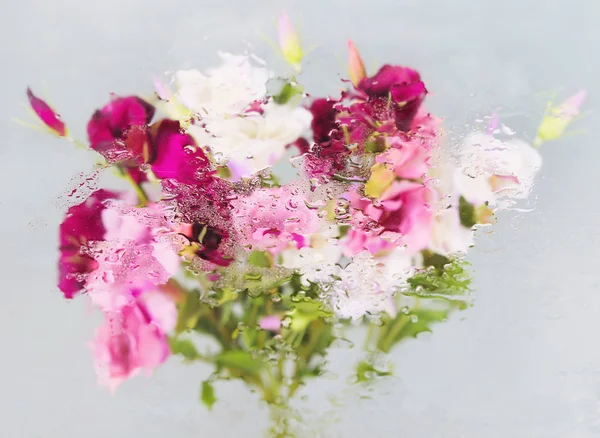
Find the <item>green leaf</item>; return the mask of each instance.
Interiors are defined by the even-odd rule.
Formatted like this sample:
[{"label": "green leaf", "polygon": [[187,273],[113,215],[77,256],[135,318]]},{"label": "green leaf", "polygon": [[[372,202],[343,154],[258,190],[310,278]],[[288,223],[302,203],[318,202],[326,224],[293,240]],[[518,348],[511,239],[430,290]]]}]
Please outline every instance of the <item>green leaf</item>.
[{"label": "green leaf", "polygon": [[459,199],[459,212],[460,222],[463,226],[467,228],[471,228],[477,223],[475,215],[475,210],[474,206],[470,203],[462,196]]},{"label": "green leaf", "polygon": [[300,300],[294,300],[293,298],[289,306],[293,308],[287,313],[291,318],[290,330],[297,332],[303,332],[311,322],[317,319],[324,318],[332,316],[332,312],[325,308],[322,302],[316,299],[306,297]]},{"label": "green leaf", "polygon": [[420,308],[412,309],[409,314],[399,313],[395,318],[387,320],[380,328],[381,333],[377,342],[377,348],[384,352],[389,352],[392,346],[408,338],[414,338],[420,333],[427,332],[431,332],[431,325],[446,320],[452,308],[448,306],[442,309]]},{"label": "green leaf", "polygon": [[188,339],[179,339],[175,337],[169,338],[169,343],[171,350],[172,354],[182,355],[186,360],[193,360],[199,357],[199,354],[193,342]]},{"label": "green leaf", "polygon": [[207,407],[211,411],[212,407],[217,400],[215,396],[213,384],[208,380],[202,381],[201,392],[201,400]]},{"label": "green leaf", "polygon": [[466,268],[468,264],[466,261],[459,259],[450,260],[442,256],[424,254],[424,260],[426,264],[435,268],[422,271],[409,278],[408,282],[412,289],[412,293],[404,293],[404,295],[416,295],[426,297],[429,295],[441,296],[439,295],[464,295],[470,291],[471,277]]},{"label": "green leaf", "polygon": [[178,314],[178,318],[176,326],[176,332],[177,334],[195,327],[203,311],[203,304],[200,299],[200,295],[198,291],[192,291],[187,295],[186,299],[179,307]]},{"label": "green leaf", "polygon": [[294,84],[289,82],[284,85],[282,89],[278,95],[273,96],[273,100],[279,105],[283,105],[289,102],[294,97],[302,95],[303,91],[303,87],[296,83]]},{"label": "green leaf", "polygon": [[371,381],[375,376],[380,377],[393,376],[392,372],[388,371],[384,371],[376,369],[370,362],[362,361],[357,364],[356,381],[358,383]]},{"label": "green leaf", "polygon": [[257,373],[263,368],[264,364],[261,360],[255,358],[248,352],[240,350],[230,350],[223,352],[216,357],[215,360],[218,366],[229,368],[253,374]]},{"label": "green leaf", "polygon": [[252,266],[265,268],[269,268],[273,266],[273,258],[269,252],[265,251],[261,251],[253,250],[249,256],[248,261]]}]

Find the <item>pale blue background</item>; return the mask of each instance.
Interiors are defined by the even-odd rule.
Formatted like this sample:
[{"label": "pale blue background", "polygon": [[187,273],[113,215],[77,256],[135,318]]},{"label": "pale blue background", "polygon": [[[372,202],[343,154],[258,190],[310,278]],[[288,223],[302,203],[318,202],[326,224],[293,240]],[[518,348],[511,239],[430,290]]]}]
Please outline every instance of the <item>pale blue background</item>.
[{"label": "pale blue background", "polygon": [[[210,415],[197,403],[199,383],[208,370],[184,367],[173,360],[152,379],[138,378],[122,386],[114,398],[97,387],[86,343],[100,318],[86,311],[84,301],[64,302],[55,286],[56,236],[65,205],[59,198],[76,173],[91,169],[90,156],[70,145],[10,123],[10,116],[24,117],[25,86],[47,93],[79,137],[92,110],[106,100],[109,93],[149,92],[152,74],[179,67],[205,67],[214,62],[217,48],[237,52],[252,46],[261,57],[275,59],[261,35],[275,36],[272,20],[283,6],[300,25],[307,45],[319,44],[309,57],[304,81],[314,94],[336,91],[335,73],[345,68],[345,39],[353,37],[370,67],[383,62],[401,63],[420,69],[432,94],[427,104],[460,133],[472,128],[464,126],[501,103],[525,110],[514,112],[517,128],[531,137],[547,96],[565,96],[585,86],[591,92],[585,115],[572,129],[578,132],[543,149],[545,164],[535,189],[534,211],[527,214],[506,213],[493,235],[482,237],[473,257],[477,294],[477,306],[437,329],[433,337],[408,343],[394,353],[399,377],[376,387],[377,400],[360,400],[356,392],[343,395],[344,379],[323,380],[307,389],[311,406],[328,420],[318,426],[323,437],[486,438],[590,438],[600,436],[600,245],[598,186],[600,147],[592,131],[600,125],[596,105],[600,68],[600,6],[592,0],[478,0],[278,1],[24,0],[3,3],[0,25],[2,56],[0,120],[1,205],[0,403],[1,435],[8,438],[259,437],[266,424],[265,410],[258,408],[254,397],[234,384],[216,387],[221,400]],[[358,352],[341,350],[333,355],[333,368],[343,374]],[[329,412],[328,394],[341,396],[346,405]],[[339,424],[327,427],[332,417],[339,417]]]}]

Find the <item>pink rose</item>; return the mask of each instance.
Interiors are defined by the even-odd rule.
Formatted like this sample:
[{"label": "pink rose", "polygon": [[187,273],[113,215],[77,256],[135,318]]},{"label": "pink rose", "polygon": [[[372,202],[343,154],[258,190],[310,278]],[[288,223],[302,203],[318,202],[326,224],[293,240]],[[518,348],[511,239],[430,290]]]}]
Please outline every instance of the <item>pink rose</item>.
[{"label": "pink rose", "polygon": [[149,374],[166,360],[170,353],[166,332],[174,329],[177,312],[175,305],[167,296],[159,292],[153,291],[143,293],[137,301],[122,308],[118,312],[105,312],[105,323],[96,331],[96,336],[92,343],[96,369],[100,383],[114,391],[119,384],[142,371]]}]

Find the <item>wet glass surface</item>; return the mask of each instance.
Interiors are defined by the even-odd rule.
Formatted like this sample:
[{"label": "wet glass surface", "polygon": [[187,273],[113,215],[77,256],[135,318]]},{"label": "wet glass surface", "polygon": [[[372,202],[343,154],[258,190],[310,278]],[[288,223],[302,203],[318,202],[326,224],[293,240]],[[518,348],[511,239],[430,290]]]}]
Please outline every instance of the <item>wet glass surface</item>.
[{"label": "wet glass surface", "polygon": [[23,128],[9,120],[21,114],[27,85],[46,92],[80,137],[92,110],[110,93],[147,93],[153,75],[174,69],[211,66],[217,59],[217,49],[235,53],[250,50],[276,68],[280,62],[263,38],[282,7],[299,23],[306,46],[316,46],[307,59],[303,82],[310,94],[321,95],[339,91],[338,75],[345,71],[347,38],[355,40],[371,68],[389,61],[418,68],[431,91],[426,107],[445,119],[451,138],[479,128],[477,121],[501,106],[508,125],[531,141],[546,103],[586,87],[590,94],[583,115],[569,135],[544,147],[544,163],[524,212],[502,212],[492,234],[479,233],[477,245],[469,254],[474,276],[475,304],[427,334],[401,344],[389,355],[395,364],[395,377],[375,381],[369,388],[347,384],[361,346],[333,345],[328,374],[307,383],[295,405],[303,412],[304,436],[443,438],[503,437],[582,438],[600,436],[600,348],[596,344],[600,310],[598,256],[600,206],[595,199],[599,153],[593,132],[599,121],[595,109],[600,63],[594,52],[600,44],[600,7],[586,1],[529,1],[481,2],[379,1],[375,4],[344,2],[210,2],[106,1],[98,3],[63,1],[57,4],[25,0],[8,9],[0,19],[4,60],[4,99],[0,111],[4,137],[0,151],[4,168],[1,187],[4,301],[0,309],[3,355],[0,378],[3,393],[0,400],[7,437],[132,437],[263,436],[268,426],[268,410],[238,381],[219,383],[218,400],[210,413],[199,402],[199,384],[211,370],[203,365],[186,366],[174,359],[156,371],[152,379],[138,378],[126,382],[113,397],[97,385],[87,344],[101,318],[86,308],[86,301],[65,302],[56,289],[57,228],[68,205],[65,195],[93,168],[88,154],[69,145]]}]

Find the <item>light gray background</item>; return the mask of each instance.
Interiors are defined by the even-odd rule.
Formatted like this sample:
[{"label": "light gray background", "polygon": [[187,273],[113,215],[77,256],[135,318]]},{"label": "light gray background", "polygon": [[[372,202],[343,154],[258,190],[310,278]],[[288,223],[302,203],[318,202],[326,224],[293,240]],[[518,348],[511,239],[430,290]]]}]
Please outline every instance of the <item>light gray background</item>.
[{"label": "light gray background", "polygon": [[[197,403],[199,383],[208,370],[169,363],[151,379],[139,378],[124,384],[114,398],[97,387],[86,343],[100,319],[86,310],[84,300],[67,303],[55,287],[57,228],[67,204],[59,199],[78,172],[91,170],[90,156],[68,144],[10,123],[10,116],[24,117],[25,86],[47,92],[79,138],[93,109],[107,100],[108,93],[148,93],[152,74],[181,67],[205,67],[214,63],[216,49],[238,52],[251,45],[269,61],[275,58],[260,34],[275,36],[272,20],[283,6],[299,22],[307,45],[318,44],[310,56],[303,80],[314,94],[336,92],[335,75],[345,64],[345,39],[353,37],[370,67],[386,61],[418,67],[432,93],[427,105],[460,131],[478,115],[503,104],[526,109],[514,118],[522,133],[532,136],[546,98],[586,88],[591,92],[585,115],[573,128],[578,133],[543,148],[545,163],[536,187],[533,213],[504,213],[493,235],[481,237],[472,257],[476,273],[477,305],[437,330],[432,337],[407,343],[394,352],[398,377],[375,388],[376,400],[360,399],[358,389],[343,394],[344,379],[324,380],[307,388],[313,421],[321,414],[328,418],[316,428],[326,437],[483,438],[588,438],[600,436],[600,282],[598,177],[600,148],[592,130],[600,125],[595,105],[600,75],[599,4],[591,0],[438,0],[320,1],[284,2],[280,1],[134,0],[26,0],[4,1],[0,21],[0,45],[2,52],[0,127],[0,175],[2,300],[0,306],[0,435],[9,438],[120,438],[260,436],[266,425],[266,411],[257,407],[256,398],[234,383],[216,387],[221,400],[210,415]],[[342,374],[358,351],[342,349],[334,354],[332,367]],[[330,393],[346,403],[330,412]]]}]

